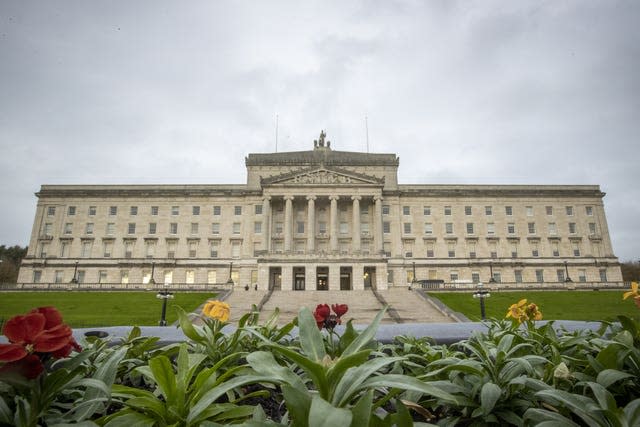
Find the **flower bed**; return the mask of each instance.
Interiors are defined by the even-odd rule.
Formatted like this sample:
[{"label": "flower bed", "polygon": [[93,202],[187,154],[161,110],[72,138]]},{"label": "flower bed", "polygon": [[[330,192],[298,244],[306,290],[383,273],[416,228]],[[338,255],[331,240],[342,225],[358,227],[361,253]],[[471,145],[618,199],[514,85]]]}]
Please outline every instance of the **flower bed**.
[{"label": "flower bed", "polygon": [[[136,327],[116,343],[95,336],[84,339],[81,350],[54,308],[41,308],[9,320],[3,331],[10,343],[0,345],[0,425],[16,425],[151,426],[177,425],[316,426],[504,425],[636,425],[640,424],[640,323],[621,316],[618,323],[603,323],[599,329],[565,330],[553,322],[541,323],[541,309],[531,302],[521,301],[509,307],[506,320],[492,321],[463,341],[450,344],[436,344],[430,338],[401,335],[389,343],[375,340],[383,312],[367,327],[357,331],[349,320],[342,324],[349,310],[345,305],[319,305],[314,312],[303,308],[295,322],[278,327],[275,316],[262,322],[253,314],[245,315],[234,330],[224,330],[230,307],[218,303],[207,307],[203,326],[193,325],[184,311],[178,312],[185,341],[160,344],[160,337],[144,337]],[[636,284],[623,296],[640,304],[638,289]],[[34,370],[24,369],[25,364],[39,367]]]}]

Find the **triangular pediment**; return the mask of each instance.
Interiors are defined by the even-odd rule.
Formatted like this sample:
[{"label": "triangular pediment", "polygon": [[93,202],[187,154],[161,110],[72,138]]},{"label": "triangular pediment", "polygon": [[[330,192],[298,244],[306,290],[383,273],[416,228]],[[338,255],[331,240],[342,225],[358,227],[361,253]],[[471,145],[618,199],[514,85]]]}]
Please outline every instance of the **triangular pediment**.
[{"label": "triangular pediment", "polygon": [[313,168],[294,171],[286,174],[261,179],[263,185],[309,185],[343,185],[347,186],[360,185],[380,185],[384,183],[384,179],[344,170],[333,168],[329,169],[322,167],[318,168]]}]

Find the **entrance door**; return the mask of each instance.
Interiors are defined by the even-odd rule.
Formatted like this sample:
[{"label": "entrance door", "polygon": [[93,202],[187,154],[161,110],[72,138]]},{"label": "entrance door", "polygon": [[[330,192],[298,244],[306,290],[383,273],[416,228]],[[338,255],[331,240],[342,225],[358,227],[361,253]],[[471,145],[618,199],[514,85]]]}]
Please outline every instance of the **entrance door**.
[{"label": "entrance door", "polygon": [[329,271],[328,267],[317,267],[316,274],[317,279],[316,288],[318,290],[328,290],[329,288],[328,279],[328,275]]},{"label": "entrance door", "polygon": [[293,269],[294,279],[294,290],[304,290],[305,288],[305,268],[303,267],[296,267]]},{"label": "entrance door", "polygon": [[269,289],[277,290],[281,290],[281,268],[279,267],[270,267],[269,270]]},{"label": "entrance door", "polygon": [[350,267],[340,267],[340,289],[343,290],[350,290],[352,289],[351,284],[352,268]]},{"label": "entrance door", "polygon": [[373,283],[375,283],[375,271],[376,271],[375,267],[364,267],[364,288],[366,289],[370,289],[373,287]]}]

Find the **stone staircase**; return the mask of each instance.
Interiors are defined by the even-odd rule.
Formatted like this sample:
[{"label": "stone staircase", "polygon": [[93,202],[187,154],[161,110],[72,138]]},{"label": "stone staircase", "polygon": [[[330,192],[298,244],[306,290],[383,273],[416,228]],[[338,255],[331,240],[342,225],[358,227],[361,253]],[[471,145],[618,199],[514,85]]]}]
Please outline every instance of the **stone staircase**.
[{"label": "stone staircase", "polygon": [[403,323],[446,323],[455,322],[455,320],[444,314],[439,310],[430,302],[424,299],[420,294],[415,291],[410,291],[406,288],[392,288],[387,290],[377,291],[391,309],[395,310],[398,319]]}]

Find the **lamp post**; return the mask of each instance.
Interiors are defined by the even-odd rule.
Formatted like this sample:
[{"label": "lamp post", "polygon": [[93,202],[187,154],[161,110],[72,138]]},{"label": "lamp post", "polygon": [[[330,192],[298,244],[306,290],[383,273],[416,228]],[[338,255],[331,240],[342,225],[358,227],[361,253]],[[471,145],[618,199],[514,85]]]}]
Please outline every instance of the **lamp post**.
[{"label": "lamp post", "polygon": [[490,276],[489,283],[496,283],[496,281],[493,274],[493,264],[494,263],[490,262]]},{"label": "lamp post", "polygon": [[473,295],[473,298],[479,298],[480,301],[481,319],[484,320],[486,319],[485,304],[484,299],[490,297],[490,291],[484,288],[482,283],[478,283],[476,291]]},{"label": "lamp post", "polygon": [[75,264],[73,276],[72,280],[69,282],[72,284],[76,284],[78,283],[77,276],[78,264],[80,263],[77,261],[76,260]]},{"label": "lamp post", "polygon": [[416,269],[415,262],[416,261],[412,262],[413,274],[413,276],[411,284],[408,289],[408,290],[412,290],[412,285],[413,287],[416,282]]},{"label": "lamp post", "polygon": [[234,283],[232,277],[232,270],[233,262],[230,263],[229,272],[229,277],[226,283],[228,285],[232,287],[234,286]]},{"label": "lamp post", "polygon": [[155,262],[152,262],[152,268],[150,277],[149,284],[153,284],[152,285],[156,283],[154,279]]},{"label": "lamp post", "polygon": [[571,278],[569,277],[568,266],[568,262],[566,261],[564,261],[565,269],[565,274],[566,278],[565,279],[565,283],[571,283],[573,282]]},{"label": "lamp post", "polygon": [[165,284],[165,288],[157,293],[156,297],[162,300],[162,305],[161,318],[158,326],[167,326],[166,316],[166,312],[167,300],[174,298],[173,293],[168,291],[168,284]]}]

